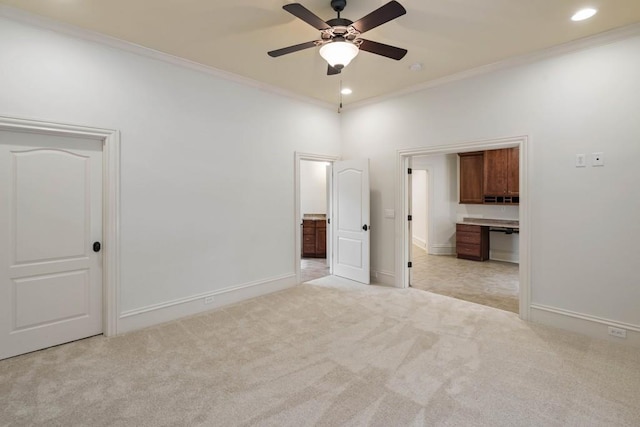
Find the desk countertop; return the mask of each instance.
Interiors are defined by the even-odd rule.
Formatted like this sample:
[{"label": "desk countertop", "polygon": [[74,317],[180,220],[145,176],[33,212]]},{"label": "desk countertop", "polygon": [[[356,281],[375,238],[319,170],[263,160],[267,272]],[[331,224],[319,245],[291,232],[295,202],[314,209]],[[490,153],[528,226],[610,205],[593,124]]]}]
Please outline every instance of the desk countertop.
[{"label": "desk countertop", "polygon": [[463,218],[462,221],[457,222],[457,224],[469,225],[473,225],[495,227],[519,229],[519,220],[494,219],[484,218]]}]

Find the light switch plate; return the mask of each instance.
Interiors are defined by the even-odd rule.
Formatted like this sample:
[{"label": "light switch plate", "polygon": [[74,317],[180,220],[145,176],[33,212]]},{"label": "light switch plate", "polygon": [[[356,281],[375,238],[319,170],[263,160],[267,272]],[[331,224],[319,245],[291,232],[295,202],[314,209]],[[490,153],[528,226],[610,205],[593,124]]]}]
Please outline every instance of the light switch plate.
[{"label": "light switch plate", "polygon": [[604,153],[600,152],[594,152],[596,153],[592,153],[592,166],[604,166]]},{"label": "light switch plate", "polygon": [[576,158],[575,165],[577,167],[586,167],[586,155],[584,154],[576,154]]}]

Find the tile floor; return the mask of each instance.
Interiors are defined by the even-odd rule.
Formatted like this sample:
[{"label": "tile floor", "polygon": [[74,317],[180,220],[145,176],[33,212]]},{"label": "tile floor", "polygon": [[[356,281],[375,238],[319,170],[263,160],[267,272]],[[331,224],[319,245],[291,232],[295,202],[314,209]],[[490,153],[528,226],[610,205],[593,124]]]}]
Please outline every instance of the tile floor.
[{"label": "tile floor", "polygon": [[324,258],[301,258],[301,283],[320,278],[329,275],[329,268],[325,261],[328,261]]},{"label": "tile floor", "polygon": [[454,256],[428,255],[425,250],[414,245],[413,250],[413,262],[411,286],[416,289],[420,289],[500,309],[518,313],[519,293],[519,268],[518,264],[490,260],[481,262],[459,259]]},{"label": "tile floor", "polygon": [[[518,304],[519,292],[519,268],[517,264],[489,260],[484,262],[480,262],[458,259],[454,256],[441,256],[429,255],[421,248],[414,246],[413,251],[412,287],[419,289],[517,313],[519,312]],[[324,258],[302,258],[301,263],[301,279],[302,283],[330,275],[329,269]]]}]

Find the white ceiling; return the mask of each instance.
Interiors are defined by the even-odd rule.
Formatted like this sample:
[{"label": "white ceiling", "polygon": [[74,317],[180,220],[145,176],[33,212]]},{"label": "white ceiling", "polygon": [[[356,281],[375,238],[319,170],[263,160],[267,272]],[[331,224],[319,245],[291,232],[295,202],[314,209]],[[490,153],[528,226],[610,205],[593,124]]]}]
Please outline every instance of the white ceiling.
[{"label": "white ceiling", "polygon": [[[366,33],[368,39],[408,49],[406,57],[399,62],[362,51],[339,76],[326,76],[326,63],[313,48],[277,58],[268,57],[266,51],[318,39],[319,32],[281,8],[290,1],[272,0],[0,0],[5,4],[82,28],[101,33],[265,83],[326,102],[338,103],[340,82],[353,89],[353,94],[343,98],[346,104],[402,90],[453,74],[631,24],[640,22],[640,0],[398,0],[407,10],[407,14]],[[383,4],[388,0],[349,0],[342,17],[355,21]],[[300,0],[302,4],[324,20],[336,17],[328,0]],[[588,6],[597,8],[600,12],[589,21],[573,22],[569,19],[576,10]],[[416,72],[408,69],[412,63],[423,63],[423,70]]]}]

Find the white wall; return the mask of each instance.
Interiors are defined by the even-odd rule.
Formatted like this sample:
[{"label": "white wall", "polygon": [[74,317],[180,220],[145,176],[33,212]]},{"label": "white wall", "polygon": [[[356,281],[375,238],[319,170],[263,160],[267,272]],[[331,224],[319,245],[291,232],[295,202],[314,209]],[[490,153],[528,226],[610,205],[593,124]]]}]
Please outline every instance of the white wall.
[{"label": "white wall", "polygon": [[430,233],[428,253],[436,255],[447,255],[455,253],[455,235],[456,211],[458,202],[457,158],[457,154],[417,156],[412,158],[412,168],[418,170],[427,170],[429,175],[429,204],[431,205],[429,223]]},{"label": "white wall", "polygon": [[326,177],[327,169],[327,163],[323,162],[300,160],[300,196],[301,214],[326,214],[327,204],[327,198],[326,189],[327,181]]},{"label": "white wall", "polygon": [[414,244],[426,250],[427,249],[428,221],[428,175],[426,170],[414,170],[412,176],[412,188],[411,192],[412,196],[412,236]]},{"label": "white wall", "polygon": [[[529,135],[531,176],[530,185],[531,295],[533,304],[565,314],[576,313],[595,322],[606,318],[640,330],[640,288],[638,284],[636,242],[640,241],[640,223],[637,219],[640,205],[640,173],[636,161],[640,156],[640,36],[540,61],[532,64],[494,72],[346,111],[342,115],[343,158],[370,157],[372,191],[376,196],[372,201],[372,222],[380,224],[372,232],[372,264],[374,269],[394,272],[394,220],[384,219],[382,210],[395,207],[395,157],[396,149],[431,146],[520,135]],[[604,151],[606,167],[574,168],[576,153],[589,153]]]},{"label": "white wall", "polygon": [[[121,130],[121,310],[125,312],[168,302],[176,302],[195,295],[271,279],[291,278],[294,274],[294,151],[339,155],[339,117],[334,111],[291,99],[157,60],[0,18],[0,115]],[[161,316],[150,322],[167,320]]]}]

